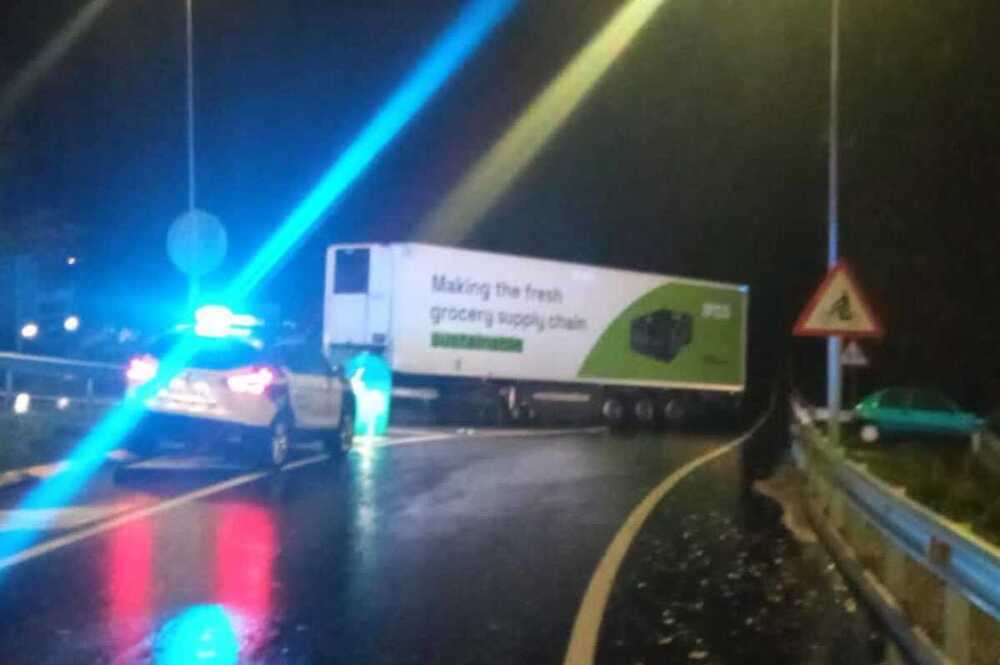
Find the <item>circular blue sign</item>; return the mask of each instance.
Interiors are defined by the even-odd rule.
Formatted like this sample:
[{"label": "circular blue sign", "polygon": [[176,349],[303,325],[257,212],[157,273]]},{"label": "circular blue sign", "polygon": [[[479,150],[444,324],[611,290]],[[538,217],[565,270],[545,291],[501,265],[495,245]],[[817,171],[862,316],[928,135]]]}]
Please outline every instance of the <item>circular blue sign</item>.
[{"label": "circular blue sign", "polygon": [[204,211],[195,209],[183,214],[175,220],[168,231],[167,240],[167,251],[172,262],[181,272],[192,277],[199,277],[209,273],[218,268],[226,254],[228,243],[227,232],[218,218]]}]

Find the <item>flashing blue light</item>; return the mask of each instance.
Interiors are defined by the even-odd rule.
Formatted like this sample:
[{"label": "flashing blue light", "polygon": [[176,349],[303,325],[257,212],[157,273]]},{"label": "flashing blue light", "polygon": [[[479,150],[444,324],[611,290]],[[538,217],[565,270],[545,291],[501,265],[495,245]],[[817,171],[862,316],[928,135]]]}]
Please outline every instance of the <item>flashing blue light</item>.
[{"label": "flashing blue light", "polygon": [[[223,300],[231,305],[243,302],[250,293],[313,229],[323,214],[363,172],[367,167],[515,6],[517,0],[471,0],[451,26],[440,36],[420,63],[307,196],[292,212],[228,287]],[[198,338],[190,334],[160,361],[156,377],[138,388],[110,411],[84,438],[71,453],[66,470],[47,479],[34,488],[20,504],[20,508],[60,507],[75,496],[104,461],[106,454],[120,444],[139,424],[145,413],[145,402],[181,371],[197,350]],[[0,572],[17,562],[17,553],[38,539],[39,533],[36,529],[9,530],[13,517],[7,517],[0,530]]]},{"label": "flashing blue light", "polygon": [[456,21],[438,40],[413,73],[387,102],[299,205],[231,283],[224,299],[228,302],[241,302],[252,289],[298,245],[315,226],[325,212],[360,175],[382,150],[403,128],[514,6],[516,0],[476,0],[467,5]]},{"label": "flashing blue light", "polygon": [[262,325],[262,321],[250,315],[244,314],[236,314],[227,307],[219,305],[205,305],[195,310],[195,332],[198,336],[215,338],[231,336],[249,337],[252,333],[249,328]]},{"label": "flashing blue light", "polygon": [[238,660],[240,646],[238,637],[232,621],[224,608],[218,605],[201,605],[192,607],[163,626],[155,640],[153,648],[155,665],[193,665],[199,663],[218,665],[235,665]]}]

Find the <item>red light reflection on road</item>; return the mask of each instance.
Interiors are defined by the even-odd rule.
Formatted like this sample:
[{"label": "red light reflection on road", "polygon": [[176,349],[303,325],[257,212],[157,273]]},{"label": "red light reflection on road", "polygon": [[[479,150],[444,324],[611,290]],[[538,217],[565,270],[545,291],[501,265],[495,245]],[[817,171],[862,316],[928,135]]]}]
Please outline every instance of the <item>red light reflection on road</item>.
[{"label": "red light reflection on road", "polygon": [[109,550],[106,560],[107,564],[108,627],[115,653],[121,654],[133,648],[144,640],[150,633],[152,618],[152,577],[153,531],[149,519],[139,519],[112,530],[108,536]]},{"label": "red light reflection on road", "polygon": [[234,619],[241,643],[242,653],[259,645],[265,637],[272,607],[273,564],[276,553],[275,528],[272,515],[266,508],[249,504],[226,504],[221,506],[216,536],[216,601],[224,606]]}]

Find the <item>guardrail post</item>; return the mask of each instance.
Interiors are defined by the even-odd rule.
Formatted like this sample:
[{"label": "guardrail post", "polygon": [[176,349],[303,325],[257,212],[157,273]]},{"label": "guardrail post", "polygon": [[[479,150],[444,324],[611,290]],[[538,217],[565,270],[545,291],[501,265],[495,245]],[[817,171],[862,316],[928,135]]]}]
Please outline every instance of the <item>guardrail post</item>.
[{"label": "guardrail post", "polygon": [[960,593],[949,585],[945,585],[945,651],[951,662],[957,665],[968,665],[971,661],[970,636],[970,605]]},{"label": "guardrail post", "polygon": [[830,485],[829,508],[829,513],[831,522],[834,527],[843,534],[845,521],[844,518],[844,494],[836,488],[831,481]]},{"label": "guardrail post", "polygon": [[889,591],[899,601],[906,587],[906,556],[901,548],[894,546],[891,542],[887,542],[883,562],[882,580],[884,584]]},{"label": "guardrail post", "polygon": [[92,376],[88,376],[85,385],[85,408],[86,416],[89,418],[93,417],[95,413],[94,404],[94,380]]},{"label": "guardrail post", "polygon": [[845,510],[847,523],[844,529],[848,531],[847,538],[849,542],[853,541],[852,545],[858,553],[859,552],[871,545],[872,535],[869,529],[869,524],[867,519],[860,506],[849,502],[848,503]]}]

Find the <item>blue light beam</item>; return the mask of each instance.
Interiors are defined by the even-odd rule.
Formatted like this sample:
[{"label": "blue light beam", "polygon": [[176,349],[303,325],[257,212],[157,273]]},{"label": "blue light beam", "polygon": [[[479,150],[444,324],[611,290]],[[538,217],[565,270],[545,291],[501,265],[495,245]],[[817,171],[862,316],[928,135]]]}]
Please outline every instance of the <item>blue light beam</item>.
[{"label": "blue light beam", "polygon": [[0,526],[0,578],[7,568],[20,562],[26,549],[40,536],[37,515],[44,514],[35,511],[45,511],[65,505],[82,490],[88,480],[105,462],[107,453],[122,443],[138,426],[146,412],[145,403],[182,371],[198,349],[199,339],[192,334],[186,336],[160,361],[157,375],[118,403],[76,446],[66,460],[63,469],[43,481],[28,493],[15,510],[10,512]]},{"label": "blue light beam", "polygon": [[[454,22],[433,44],[424,58],[306,197],[271,236],[224,292],[227,305],[242,302],[279,263],[290,254],[316,225],[324,213],[364,171],[516,5],[516,0],[473,0],[467,4]],[[158,375],[114,407],[77,445],[69,457],[66,469],[39,484],[22,501],[18,508],[28,511],[64,506],[78,494],[104,461],[107,453],[118,446],[139,424],[145,413],[145,402],[182,370],[196,351],[198,339],[190,335],[160,361]],[[21,560],[25,549],[39,538],[38,523],[13,510],[0,526],[0,573]]]},{"label": "blue light beam", "polygon": [[456,21],[437,41],[427,55],[324,176],[243,269],[225,292],[224,302],[239,303],[312,231],[324,213],[363,172],[388,143],[393,139],[462,64],[498,23],[508,15],[515,4],[515,0],[476,0],[467,5]]}]

